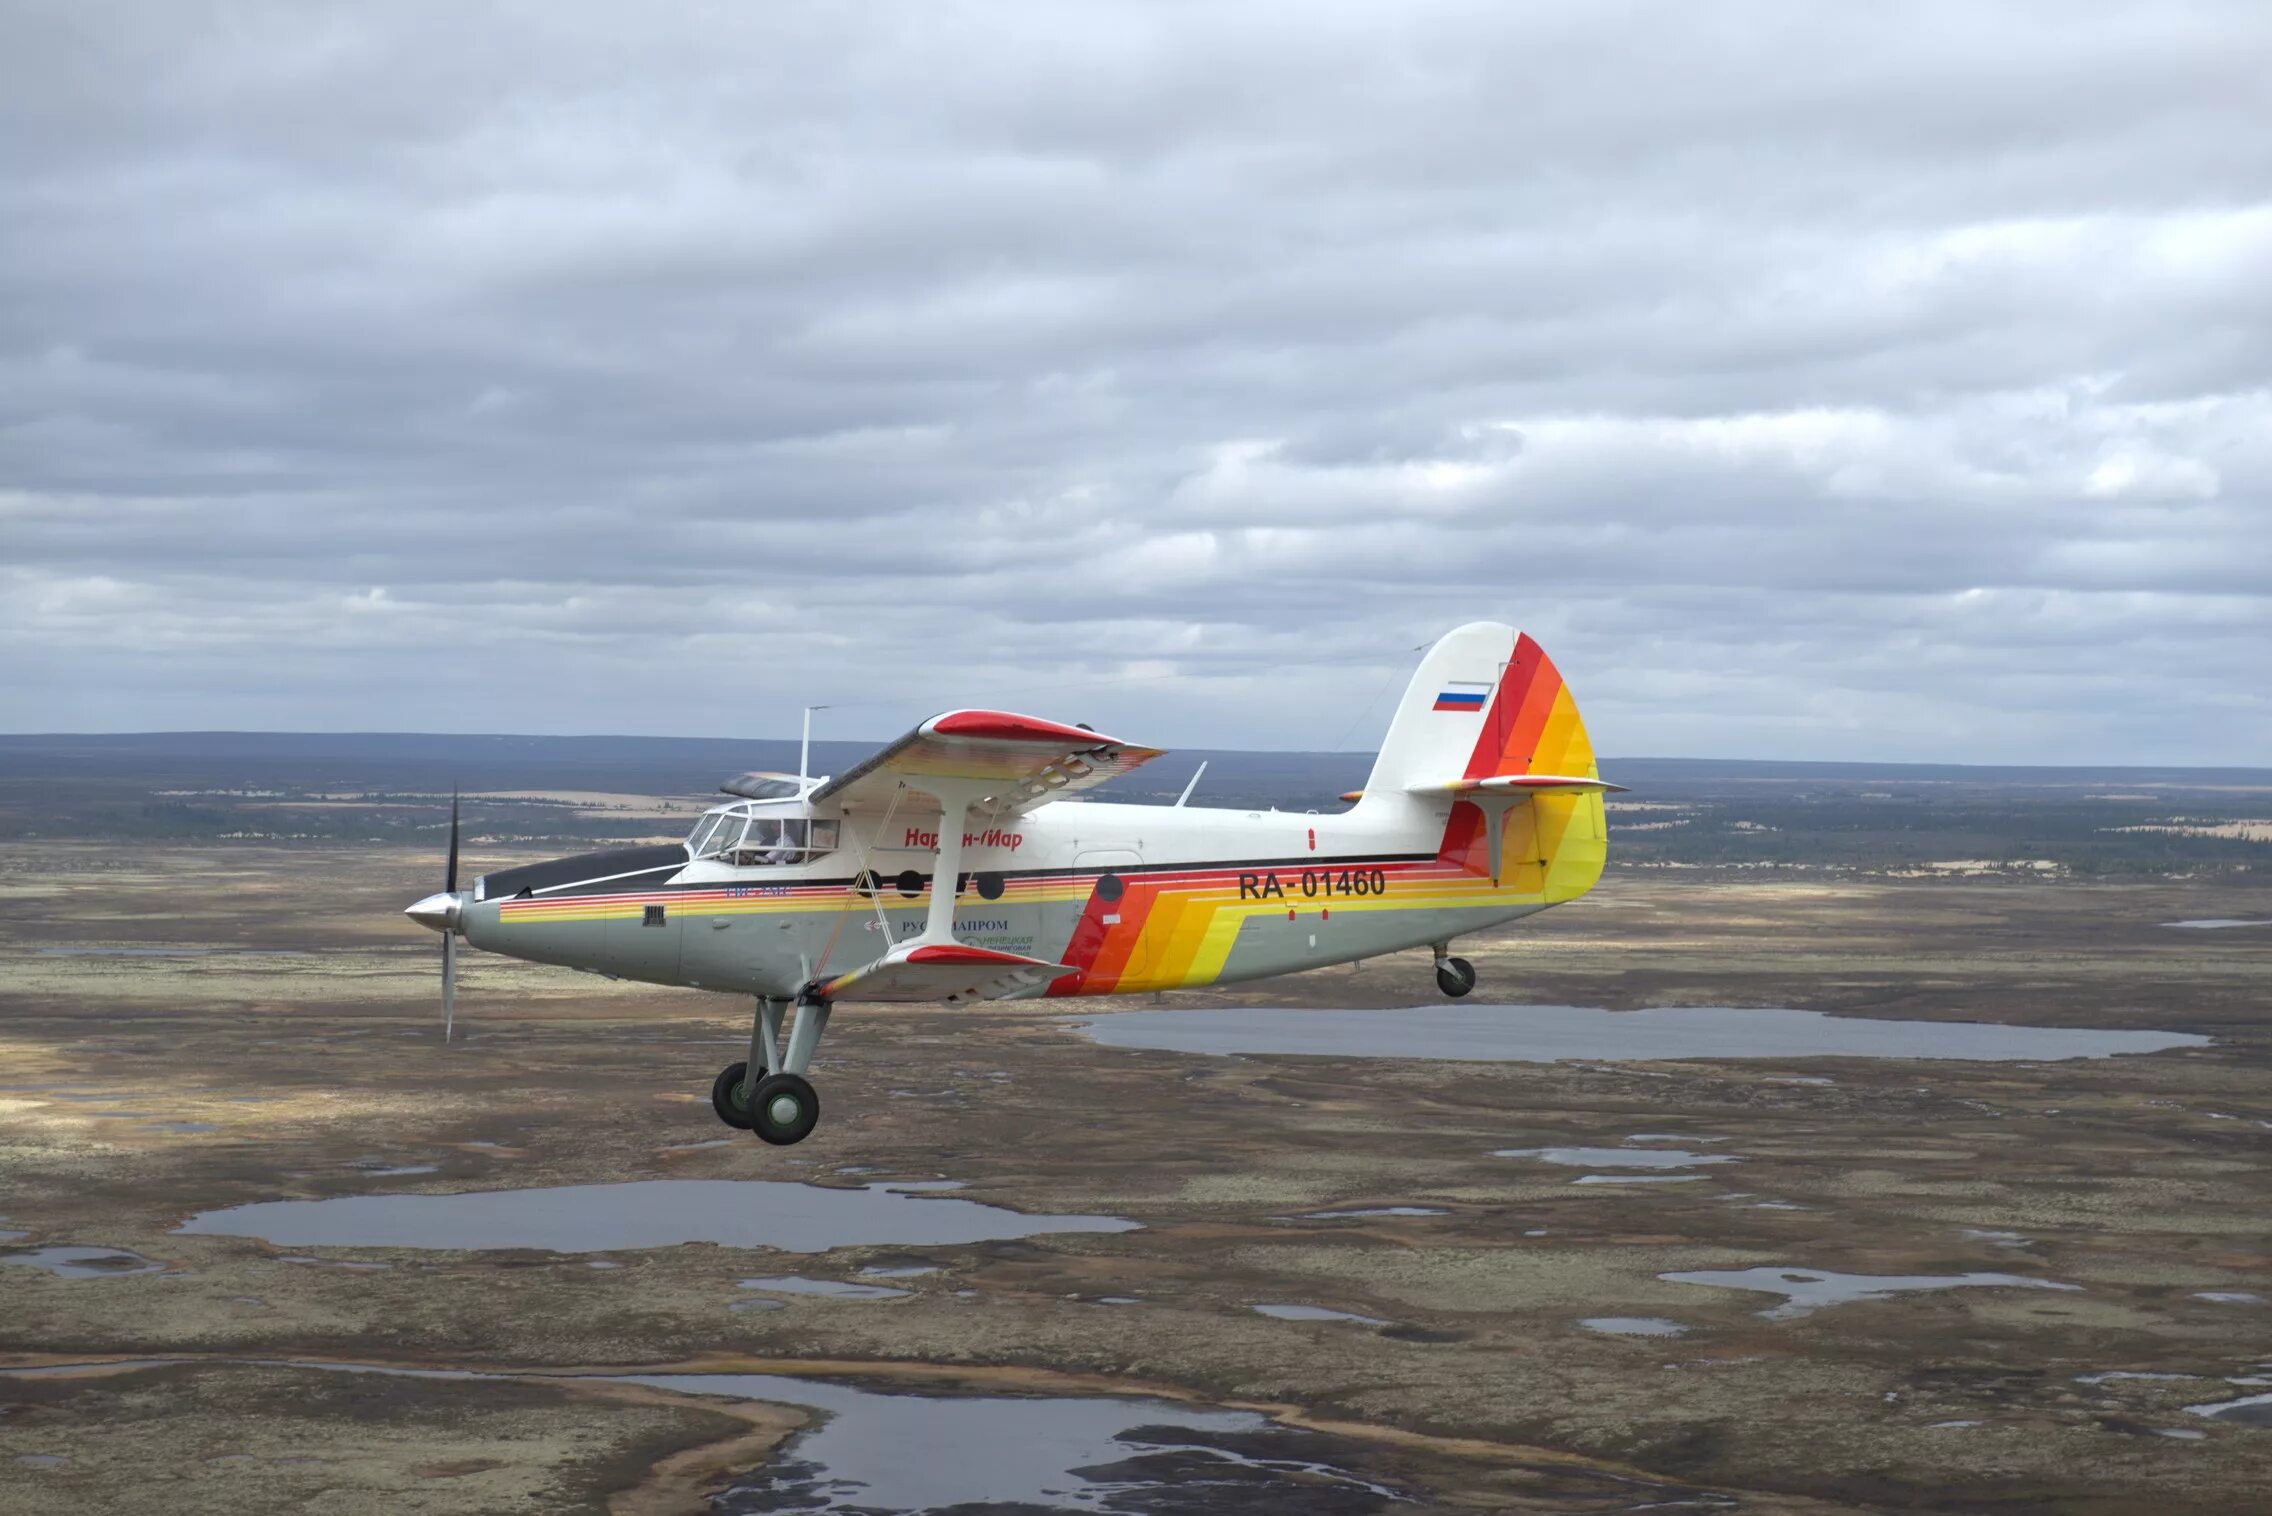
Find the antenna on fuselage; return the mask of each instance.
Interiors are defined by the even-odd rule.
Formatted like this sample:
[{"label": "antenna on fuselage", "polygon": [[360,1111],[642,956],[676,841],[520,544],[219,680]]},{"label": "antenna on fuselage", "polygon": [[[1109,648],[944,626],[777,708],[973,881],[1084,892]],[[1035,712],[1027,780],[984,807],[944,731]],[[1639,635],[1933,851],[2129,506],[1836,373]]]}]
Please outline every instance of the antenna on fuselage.
[{"label": "antenna on fuselage", "polygon": [[803,724],[798,775],[800,796],[809,781],[810,775],[809,757],[811,740],[812,718],[814,711],[832,708],[826,705],[808,705],[803,708]]},{"label": "antenna on fuselage", "polygon": [[1183,807],[1187,802],[1208,765],[1208,761],[1203,760],[1199,765],[1174,804],[1178,808]]}]

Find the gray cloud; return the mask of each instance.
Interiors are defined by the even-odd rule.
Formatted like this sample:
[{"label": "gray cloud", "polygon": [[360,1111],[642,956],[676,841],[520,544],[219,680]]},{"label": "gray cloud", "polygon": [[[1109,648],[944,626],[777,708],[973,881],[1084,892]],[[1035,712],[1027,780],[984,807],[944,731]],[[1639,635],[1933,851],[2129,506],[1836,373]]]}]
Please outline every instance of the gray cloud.
[{"label": "gray cloud", "polygon": [[942,704],[1001,699],[1187,745],[1365,745],[1364,704],[1430,635],[1482,615],[1526,625],[1558,656],[1606,752],[1927,759],[2257,762],[2272,741],[2272,141],[2261,100],[2272,18],[2237,0],[2199,5],[1159,6],[609,7],[18,5],[0,81],[0,649],[14,730],[242,726],[782,735],[802,702],[839,699],[838,735],[881,735]]}]

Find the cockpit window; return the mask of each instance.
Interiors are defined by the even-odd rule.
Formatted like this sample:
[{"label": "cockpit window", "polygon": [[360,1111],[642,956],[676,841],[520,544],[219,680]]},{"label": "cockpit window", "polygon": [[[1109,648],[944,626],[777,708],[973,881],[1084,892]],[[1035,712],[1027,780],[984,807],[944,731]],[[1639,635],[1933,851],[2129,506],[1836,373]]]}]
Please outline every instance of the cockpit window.
[{"label": "cockpit window", "polygon": [[801,817],[772,817],[760,815],[753,819],[731,861],[741,866],[783,865],[805,862],[832,851],[838,846],[840,823],[835,820],[811,820]]},{"label": "cockpit window", "polygon": [[774,866],[807,862],[838,849],[841,824],[837,819],[812,819],[802,816],[731,811],[706,814],[687,840],[691,858],[713,858],[741,867]]}]

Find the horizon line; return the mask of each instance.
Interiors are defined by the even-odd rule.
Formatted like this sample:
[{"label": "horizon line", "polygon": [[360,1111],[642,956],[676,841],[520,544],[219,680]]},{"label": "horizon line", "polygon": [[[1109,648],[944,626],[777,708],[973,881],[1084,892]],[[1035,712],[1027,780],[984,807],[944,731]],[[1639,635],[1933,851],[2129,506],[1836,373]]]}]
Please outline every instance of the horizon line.
[{"label": "horizon line", "polygon": [[[259,738],[408,738],[556,742],[598,741],[715,744],[776,743],[795,747],[799,737],[691,736],[645,733],[521,733],[363,729],[347,730],[304,730],[249,728],[184,728],[119,731],[0,732],[0,744],[64,740]],[[1832,766],[1849,768],[2020,769],[2084,772],[2135,771],[2217,772],[2272,775],[2272,766],[2233,763],[2115,762],[2096,764],[2025,762],[1969,762],[1949,760],[1702,756],[1668,754],[1597,755],[1597,763],[1670,763]],[[1201,746],[1166,750],[1172,753],[1266,754],[1359,758],[1373,756],[1375,749],[1250,748]],[[877,747],[894,739],[814,738],[813,746]]]}]

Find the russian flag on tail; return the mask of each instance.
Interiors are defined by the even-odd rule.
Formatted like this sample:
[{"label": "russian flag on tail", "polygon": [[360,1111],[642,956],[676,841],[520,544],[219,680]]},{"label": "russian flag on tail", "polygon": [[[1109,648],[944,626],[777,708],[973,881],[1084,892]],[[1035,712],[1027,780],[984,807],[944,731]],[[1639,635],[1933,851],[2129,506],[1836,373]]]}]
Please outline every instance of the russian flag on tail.
[{"label": "russian flag on tail", "polygon": [[1448,680],[1432,706],[1433,711],[1447,711],[1480,713],[1493,686],[1489,683]]}]

